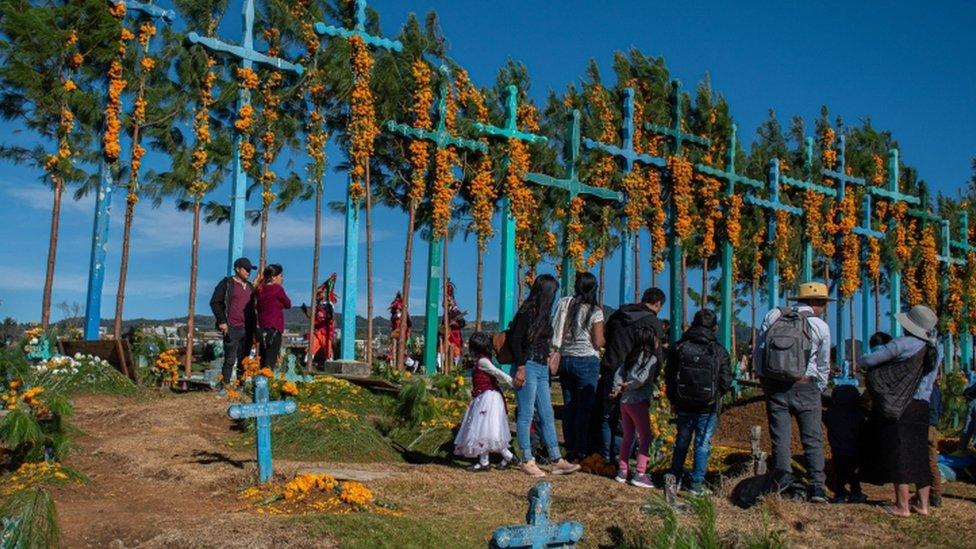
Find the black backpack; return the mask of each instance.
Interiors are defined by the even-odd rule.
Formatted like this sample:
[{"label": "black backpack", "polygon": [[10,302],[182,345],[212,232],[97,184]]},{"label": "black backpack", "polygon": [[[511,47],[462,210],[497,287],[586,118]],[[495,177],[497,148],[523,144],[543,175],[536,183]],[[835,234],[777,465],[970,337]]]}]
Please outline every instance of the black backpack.
[{"label": "black backpack", "polygon": [[680,344],[676,351],[677,368],[675,394],[680,404],[691,406],[704,406],[714,402],[718,394],[718,371],[715,347],[711,342],[685,341]]}]

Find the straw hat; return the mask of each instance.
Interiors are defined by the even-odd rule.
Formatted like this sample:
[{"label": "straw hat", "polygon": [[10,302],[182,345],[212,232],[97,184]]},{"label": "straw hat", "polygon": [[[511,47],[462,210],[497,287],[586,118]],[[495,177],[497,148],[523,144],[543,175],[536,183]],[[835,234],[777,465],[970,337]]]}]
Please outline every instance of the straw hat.
[{"label": "straw hat", "polygon": [[789,298],[794,301],[809,301],[813,300],[832,301],[836,300],[828,296],[830,295],[826,284],[819,282],[807,282],[799,285],[797,295]]},{"label": "straw hat", "polygon": [[928,341],[935,341],[935,330],[938,324],[938,318],[934,312],[928,307],[924,305],[915,305],[909,311],[896,314],[895,317],[905,331],[921,339]]}]

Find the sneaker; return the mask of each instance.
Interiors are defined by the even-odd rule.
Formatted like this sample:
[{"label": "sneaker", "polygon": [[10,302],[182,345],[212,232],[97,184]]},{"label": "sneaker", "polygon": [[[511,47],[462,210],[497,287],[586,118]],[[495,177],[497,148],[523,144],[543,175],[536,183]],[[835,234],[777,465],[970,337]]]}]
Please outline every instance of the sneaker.
[{"label": "sneaker", "polygon": [[841,493],[837,493],[829,502],[833,504],[838,504],[851,503],[850,498],[854,496]]},{"label": "sneaker", "polygon": [[852,504],[862,504],[867,502],[868,500],[867,496],[862,492],[856,492],[858,493],[853,493],[847,496],[846,502]]},{"label": "sneaker", "polygon": [[541,470],[536,463],[535,460],[531,460],[522,464],[520,467],[523,473],[531,477],[538,478],[544,477],[547,474]]},{"label": "sneaker", "polygon": [[942,506],[942,497],[940,496],[930,496],[929,500],[930,502],[930,506],[936,508],[938,508]]},{"label": "sneaker", "polygon": [[564,475],[571,474],[580,470],[581,466],[577,464],[570,463],[564,459],[560,459],[551,467],[551,473],[555,475]]},{"label": "sneaker", "polygon": [[828,501],[826,494],[823,488],[824,487],[816,486],[811,487],[811,488],[809,501],[813,503],[821,503],[825,504],[829,502]]},{"label": "sneaker", "polygon": [[648,474],[644,473],[638,473],[630,480],[629,484],[636,487],[653,489],[657,487],[655,487],[651,478]]},{"label": "sneaker", "polygon": [[490,465],[482,465],[479,461],[465,468],[468,472],[486,472],[490,470],[491,466]]},{"label": "sneaker", "polygon": [[506,459],[502,459],[502,461],[495,467],[500,470],[505,470],[509,469],[511,465],[511,461]]},{"label": "sneaker", "polygon": [[692,496],[699,497],[705,497],[710,496],[714,493],[702,483],[693,484],[689,487],[688,491]]},{"label": "sneaker", "polygon": [[629,476],[628,471],[624,470],[618,470],[614,480],[619,483],[625,484],[628,482]]}]

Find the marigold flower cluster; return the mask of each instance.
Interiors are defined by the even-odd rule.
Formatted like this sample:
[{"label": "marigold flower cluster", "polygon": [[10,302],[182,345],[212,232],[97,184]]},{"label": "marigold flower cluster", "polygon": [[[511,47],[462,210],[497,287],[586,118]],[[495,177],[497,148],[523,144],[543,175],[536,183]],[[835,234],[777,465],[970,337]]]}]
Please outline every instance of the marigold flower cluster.
[{"label": "marigold flower cluster", "polygon": [[733,194],[726,198],[726,205],[725,224],[726,236],[733,250],[732,259],[732,266],[733,280],[735,279],[738,263],[736,251],[740,247],[741,229],[741,220],[743,201],[742,196],[738,194]]},{"label": "marigold flower cluster", "polygon": [[435,164],[432,188],[432,195],[430,200],[432,211],[432,232],[435,238],[441,238],[446,236],[451,216],[451,205],[457,190],[457,182],[454,177],[453,168],[456,163],[457,155],[451,146],[441,149],[437,149],[435,153]]},{"label": "marigold flower cluster", "polygon": [[946,319],[945,324],[946,331],[954,336],[959,334],[959,321],[962,317],[964,305],[964,298],[965,294],[962,285],[962,278],[960,275],[958,266],[950,263],[947,268],[945,286],[946,292],[944,305],[941,316]]},{"label": "marigold flower cluster", "polygon": [[169,383],[172,387],[177,384],[179,376],[179,369],[182,364],[181,354],[180,350],[174,348],[162,352],[157,357],[154,362],[151,370],[155,378],[161,383]]},{"label": "marigold flower cluster", "polygon": [[649,193],[648,184],[648,178],[645,176],[643,166],[635,165],[632,171],[622,177],[622,189],[626,195],[627,201],[624,206],[624,212],[627,217],[627,229],[633,232],[638,230],[641,226],[644,220],[643,218],[648,206]]},{"label": "marigold flower cluster", "polygon": [[326,160],[325,149],[328,139],[328,134],[325,129],[324,118],[319,111],[320,106],[312,99],[314,109],[309,112],[308,122],[306,126],[305,138],[306,144],[306,152],[313,161],[308,170],[312,179],[319,180],[324,172]]},{"label": "marigold flower cluster", "polygon": [[703,208],[699,216],[702,244],[702,257],[709,258],[715,254],[717,248],[715,235],[716,231],[716,223],[721,221],[723,217],[721,205],[721,181],[714,177],[696,174],[696,178],[699,184],[698,189]]},{"label": "marigold flower cluster", "polygon": [[694,199],[691,183],[693,175],[693,167],[691,162],[679,156],[672,155],[667,158],[668,170],[672,180],[672,198],[674,205],[675,219],[673,220],[675,233],[679,242],[683,242],[692,236],[693,230],[691,211]]},{"label": "marigold flower cluster", "polygon": [[648,229],[650,234],[652,251],[651,261],[653,271],[658,274],[664,270],[664,257],[663,252],[665,247],[666,235],[665,229],[666,215],[661,185],[661,174],[659,170],[651,168],[646,171],[649,195],[648,201],[650,210],[649,223]]},{"label": "marigold flower cluster", "polygon": [[529,171],[530,163],[529,145],[517,139],[510,139],[508,143],[508,156],[509,160],[505,178],[505,194],[509,197],[511,213],[516,223],[516,248],[523,264],[531,265],[538,261],[539,254],[533,245],[530,236],[532,230],[537,224],[538,212],[536,196],[524,181],[525,174]]},{"label": "marigold flower cluster", "polygon": [[909,221],[905,230],[904,241],[903,247],[909,251],[903,266],[903,277],[905,281],[906,303],[911,306],[922,303],[923,299],[923,295],[921,287],[917,278],[918,266],[918,262],[916,259],[916,249],[918,245],[918,240],[916,236],[916,220]]},{"label": "marigold flower cluster", "polygon": [[923,302],[933,308],[937,306],[938,302],[938,294],[939,284],[938,280],[939,270],[939,263],[935,235],[932,226],[927,226],[923,229],[920,243],[919,241],[921,255],[919,264],[920,276],[917,284],[921,287]]},{"label": "marigold flower cluster", "polygon": [[[493,165],[490,155],[486,153],[481,155],[470,183],[470,191],[472,199],[471,213],[475,226],[479,248],[483,249],[494,234],[493,222],[494,206],[495,202],[498,197],[498,190],[493,180]],[[489,112],[483,94],[471,81],[468,74],[464,69],[459,69],[456,78],[456,88],[458,92],[458,102],[466,108],[478,122],[485,124],[489,123]],[[488,140],[485,136],[478,140],[488,146]]]},{"label": "marigold flower cluster", "polygon": [[763,258],[763,250],[766,243],[766,225],[760,224],[751,239],[754,251],[752,259],[753,259],[752,283],[755,285],[761,280],[764,271]]},{"label": "marigold flower cluster", "polygon": [[[605,143],[612,144],[616,143],[617,134],[613,111],[610,106],[607,90],[600,83],[589,87],[586,92],[592,109],[598,117],[598,139]],[[609,188],[612,177],[616,169],[616,163],[613,157],[607,154],[598,152],[598,159],[589,178],[590,184],[599,187]]]},{"label": "marigold flower cluster", "polygon": [[216,62],[208,56],[207,61],[207,72],[202,81],[198,94],[198,103],[194,118],[194,132],[196,137],[191,164],[195,178],[189,189],[189,194],[197,201],[201,200],[207,191],[208,185],[203,179],[203,172],[208,160],[208,152],[207,148],[211,140],[209,121],[210,117],[209,110],[214,101],[213,94],[213,86],[217,76],[213,70]]},{"label": "marigold flower cluster", "polygon": [[970,252],[967,254],[967,258],[965,278],[965,286],[966,302],[968,310],[968,326],[970,334],[976,335],[976,252]]},{"label": "marigold flower cluster", "polygon": [[353,202],[359,200],[365,191],[362,182],[365,176],[369,159],[373,155],[375,137],[379,132],[375,118],[374,99],[370,89],[371,77],[371,68],[374,62],[368,48],[361,37],[354,36],[349,39],[354,77],[351,101],[351,114],[348,130],[350,139],[351,175],[350,190]]},{"label": "marigold flower cluster", "polygon": [[[821,158],[823,166],[828,169],[833,169],[836,167],[838,155],[836,150],[833,148],[836,137],[836,133],[832,128],[827,127],[821,137]],[[832,184],[826,180],[825,183]]]},{"label": "marigold flower cluster", "polygon": [[851,297],[860,285],[860,253],[859,237],[852,232],[856,224],[856,205],[854,193],[849,193],[839,206],[838,235],[840,239],[841,251],[840,263],[841,267],[840,292],[845,299]]},{"label": "marigold flower cluster", "polygon": [[333,491],[338,484],[332,475],[325,474],[308,473],[298,475],[285,485],[282,496],[287,501],[297,501],[305,499],[314,491],[329,492]]},{"label": "marigold flower cluster", "polygon": [[292,4],[291,14],[294,19],[301,22],[300,27],[301,37],[304,42],[306,50],[305,58],[310,58],[318,51],[320,44],[318,35],[315,33],[310,12],[311,0],[294,0]]},{"label": "marigold flower cluster", "polygon": [[278,93],[283,77],[281,71],[271,71],[268,77],[261,84],[262,108],[262,114],[265,130],[261,138],[262,150],[262,162],[263,166],[259,179],[263,187],[262,196],[263,208],[267,209],[277,196],[271,188],[276,178],[276,174],[269,168],[273,163],[278,151],[276,144],[275,124],[280,118],[278,111],[280,100]]},{"label": "marigold flower cluster", "polygon": [[[411,66],[411,72],[415,86],[412,94],[413,104],[412,108],[414,117],[413,127],[424,130],[432,129],[431,109],[434,99],[431,84],[431,71],[427,63],[422,59],[416,59]],[[430,143],[425,140],[415,139],[409,145],[411,169],[409,196],[410,201],[415,204],[421,202],[426,192],[426,182],[430,158]]]},{"label": "marigold flower cluster", "polygon": [[791,284],[796,278],[797,270],[791,252],[790,243],[793,237],[794,230],[790,222],[789,212],[781,210],[776,210],[776,222],[777,220],[775,240],[773,244],[775,257],[779,263],[780,274],[786,284]]},{"label": "marigold flower cluster", "polygon": [[565,255],[575,264],[577,269],[581,269],[583,265],[582,261],[584,252],[586,247],[585,243],[581,237],[583,228],[580,218],[585,202],[582,197],[578,196],[573,198],[568,209],[567,216],[565,221],[566,241],[566,246]]},{"label": "marigold flower cluster", "polygon": [[70,476],[65,471],[61,464],[56,462],[40,461],[42,462],[23,462],[14,473],[6,478],[0,492],[0,496],[9,496],[15,493],[40,485],[50,483],[58,483],[70,480]]},{"label": "marigold flower cluster", "polygon": [[907,205],[903,202],[896,202],[890,207],[894,230],[892,236],[895,255],[899,262],[904,263],[908,261],[912,254],[912,247],[910,244],[910,235],[904,222],[907,211]]},{"label": "marigold flower cluster", "polygon": [[[122,94],[128,83],[124,78],[122,62],[126,52],[126,41],[132,39],[133,35],[126,27],[121,27],[116,58],[112,60],[108,71],[108,85],[107,100],[105,110],[105,130],[102,138],[103,156],[107,162],[114,163],[118,161],[121,151],[120,137],[121,125]],[[109,10],[115,17],[114,5],[110,5]],[[121,13],[124,17],[124,8]]]}]

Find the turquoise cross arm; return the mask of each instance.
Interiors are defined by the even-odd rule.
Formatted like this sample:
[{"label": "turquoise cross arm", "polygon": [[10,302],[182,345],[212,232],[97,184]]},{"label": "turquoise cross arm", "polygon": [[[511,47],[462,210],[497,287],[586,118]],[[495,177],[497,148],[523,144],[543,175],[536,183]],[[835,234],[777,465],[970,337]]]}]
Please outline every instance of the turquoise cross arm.
[{"label": "turquoise cross arm", "polygon": [[780,182],[786,185],[801,189],[815,192],[826,196],[833,197],[837,197],[837,192],[835,189],[821,185],[816,184],[812,182],[793,178],[784,175],[780,175]]},{"label": "turquoise cross arm", "polygon": [[802,208],[797,207],[757,197],[751,194],[743,195],[743,200],[744,202],[770,210],[779,211],[784,211],[790,214],[798,216],[803,214]]},{"label": "turquoise cross arm", "polygon": [[695,169],[701,173],[731,182],[735,185],[744,185],[759,190],[764,188],[765,184],[757,180],[741,175],[721,170],[700,163],[695,165]]},{"label": "turquoise cross arm", "polygon": [[652,165],[661,168],[666,168],[667,162],[662,158],[640,153],[613,145],[607,144],[588,138],[584,138],[583,143],[587,148],[599,150],[624,159],[629,165],[638,162],[647,165]]},{"label": "turquoise cross arm", "polygon": [[279,58],[269,56],[248,48],[227,43],[214,38],[201,36],[195,32],[190,32],[187,36],[187,40],[193,44],[200,44],[214,51],[230,54],[246,60],[271,66],[279,70],[286,70],[294,72],[300,76],[304,73],[304,69],[302,65],[298,64],[294,64]]},{"label": "turquoise cross arm", "polygon": [[132,0],[109,0],[114,5],[125,4],[127,10],[137,11],[145,14],[153,18],[165,20],[168,23],[172,23],[175,19],[175,11],[164,9],[158,6]]},{"label": "turquoise cross arm", "polygon": [[559,179],[544,174],[534,173],[527,173],[525,176],[526,181],[549,187],[559,188],[568,191],[572,197],[580,195],[589,195],[608,200],[623,202],[624,198],[622,193],[617,191],[613,191],[609,189],[582,184],[579,180],[573,179]]},{"label": "turquoise cross arm", "polygon": [[403,46],[401,42],[371,35],[362,30],[355,29],[351,30],[345,28],[325,25],[323,22],[318,22],[313,26],[317,34],[348,39],[354,36],[361,38],[365,43],[375,47],[384,48],[398,52],[402,52]]},{"label": "turquoise cross arm", "polygon": [[448,146],[453,146],[480,152],[487,152],[487,148],[486,144],[479,141],[457,137],[443,131],[432,131],[416,128],[406,124],[398,123],[392,121],[388,121],[384,123],[388,130],[411,138],[430,141],[434,143],[438,149],[442,149]]},{"label": "turquoise cross arm", "polygon": [[517,100],[518,90],[515,85],[509,85],[506,89],[506,119],[504,127],[499,127],[488,124],[477,122],[473,125],[476,132],[499,138],[508,139],[515,139],[530,143],[545,143],[549,140],[544,136],[518,130],[517,125],[517,117],[518,107]]}]

